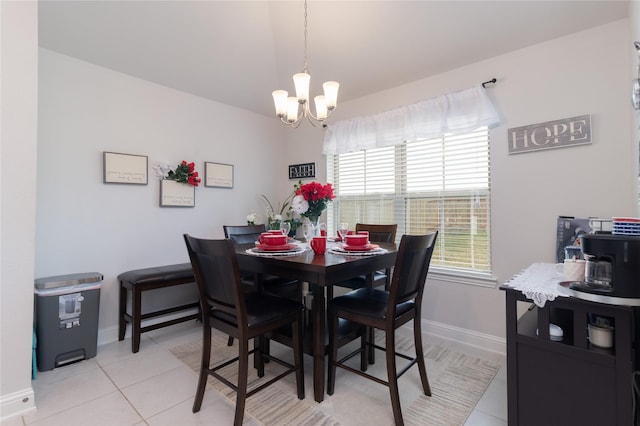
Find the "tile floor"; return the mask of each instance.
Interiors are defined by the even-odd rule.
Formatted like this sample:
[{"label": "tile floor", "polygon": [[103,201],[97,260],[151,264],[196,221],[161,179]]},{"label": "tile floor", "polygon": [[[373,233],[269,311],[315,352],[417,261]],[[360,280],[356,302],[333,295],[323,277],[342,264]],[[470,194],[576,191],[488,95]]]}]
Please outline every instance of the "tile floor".
[{"label": "tile floor", "polygon": [[[202,408],[199,413],[193,414],[191,410],[197,379],[197,374],[172,355],[169,349],[183,343],[194,341],[200,337],[200,326],[194,322],[189,322],[143,334],[140,352],[136,354],[131,353],[131,343],[129,339],[100,346],[96,357],[82,362],[46,372],[39,372],[37,378],[33,383],[38,411],[3,421],[0,426],[30,425],[41,426],[105,425],[110,426],[155,426],[220,425],[233,423],[234,407],[213,391],[206,391]],[[466,422],[466,426],[506,426],[507,409],[506,370],[504,356],[453,342],[426,337],[425,340],[458,351],[499,362],[502,367]],[[307,398],[312,398],[311,380],[308,376],[307,382]],[[246,415],[244,424],[252,426],[260,424]]]}]

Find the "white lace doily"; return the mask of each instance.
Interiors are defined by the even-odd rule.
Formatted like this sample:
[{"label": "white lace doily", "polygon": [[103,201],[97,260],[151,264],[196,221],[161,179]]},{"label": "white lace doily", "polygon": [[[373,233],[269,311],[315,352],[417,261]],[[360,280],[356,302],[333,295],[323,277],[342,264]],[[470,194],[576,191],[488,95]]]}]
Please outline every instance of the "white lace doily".
[{"label": "white lace doily", "polygon": [[558,284],[562,280],[562,276],[557,273],[553,263],[534,263],[521,272],[515,275],[504,283],[504,285],[511,287],[522,292],[525,296],[533,301],[539,307],[544,307],[546,301],[553,301],[557,297],[567,297],[571,296]]}]

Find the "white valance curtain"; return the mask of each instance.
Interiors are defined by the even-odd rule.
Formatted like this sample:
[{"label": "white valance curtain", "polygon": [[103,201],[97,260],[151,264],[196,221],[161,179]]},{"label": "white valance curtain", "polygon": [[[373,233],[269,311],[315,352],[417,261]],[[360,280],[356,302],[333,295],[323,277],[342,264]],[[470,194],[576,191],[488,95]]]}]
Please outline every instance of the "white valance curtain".
[{"label": "white valance curtain", "polygon": [[328,125],[324,140],[323,155],[337,155],[345,153],[400,144],[407,141],[440,137],[446,134],[468,133],[482,126],[493,127],[499,124],[499,117],[484,88],[480,85],[460,91],[446,94],[410,105],[373,115],[338,122]]}]

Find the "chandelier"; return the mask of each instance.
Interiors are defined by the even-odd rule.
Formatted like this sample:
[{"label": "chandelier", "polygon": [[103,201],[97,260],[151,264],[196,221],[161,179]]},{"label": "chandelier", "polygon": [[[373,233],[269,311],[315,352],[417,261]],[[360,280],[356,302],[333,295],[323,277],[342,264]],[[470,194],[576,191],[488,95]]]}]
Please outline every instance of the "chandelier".
[{"label": "chandelier", "polygon": [[299,126],[305,116],[312,125],[317,127],[317,123],[322,124],[336,107],[339,83],[334,81],[328,81],[323,84],[324,95],[319,95],[314,97],[315,109],[315,115],[311,112],[309,104],[309,92],[310,74],[308,73],[307,58],[307,1],[305,0],[304,5],[304,67],[302,72],[294,75],[293,77],[296,93],[296,97],[288,96],[287,90],[276,90],[272,92],[277,117],[284,123],[290,125],[295,128]]}]

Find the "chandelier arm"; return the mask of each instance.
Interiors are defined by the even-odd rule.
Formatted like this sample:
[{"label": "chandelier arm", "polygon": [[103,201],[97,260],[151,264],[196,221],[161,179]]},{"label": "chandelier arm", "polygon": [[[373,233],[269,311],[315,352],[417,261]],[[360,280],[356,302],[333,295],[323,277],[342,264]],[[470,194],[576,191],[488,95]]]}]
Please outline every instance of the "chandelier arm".
[{"label": "chandelier arm", "polygon": [[329,109],[327,109],[327,114],[325,118],[321,119],[316,116],[314,116],[310,109],[308,101],[305,106],[307,111],[308,111],[308,116],[314,120],[319,123],[323,123],[324,121],[330,117],[335,108]]},{"label": "chandelier arm", "polygon": [[316,118],[311,112],[311,108],[309,107],[309,103],[307,102],[304,107],[304,109],[302,113],[309,121],[313,127],[318,127],[315,122],[322,122]]},{"label": "chandelier arm", "polygon": [[317,127],[317,126],[314,122],[322,123],[323,120],[320,119],[313,115],[310,108],[308,101],[304,106],[304,109],[303,114],[308,118],[310,123],[315,127]]},{"label": "chandelier arm", "polygon": [[300,122],[302,121],[303,115],[299,115],[297,119],[294,121],[290,121],[286,119],[286,116],[282,117],[280,117],[281,122],[282,122],[285,124],[290,125],[295,128],[299,126]]},{"label": "chandelier arm", "polygon": [[[294,128],[298,128],[302,122],[306,117],[310,124],[315,127],[324,126],[323,120],[318,119],[311,111],[308,103],[298,105],[302,107],[302,111],[299,111],[296,121],[288,121],[285,116],[279,116],[281,122],[290,126]],[[327,118],[330,114],[330,111],[327,116]]]}]

